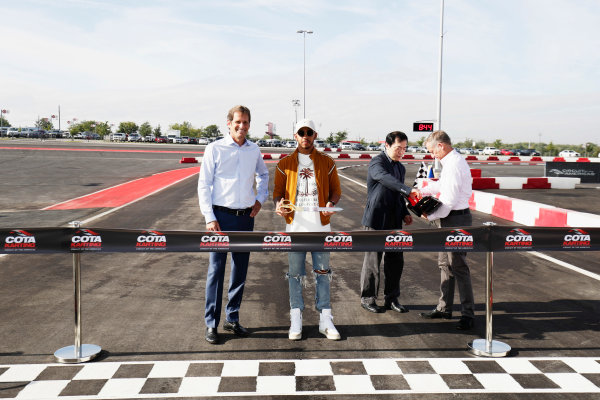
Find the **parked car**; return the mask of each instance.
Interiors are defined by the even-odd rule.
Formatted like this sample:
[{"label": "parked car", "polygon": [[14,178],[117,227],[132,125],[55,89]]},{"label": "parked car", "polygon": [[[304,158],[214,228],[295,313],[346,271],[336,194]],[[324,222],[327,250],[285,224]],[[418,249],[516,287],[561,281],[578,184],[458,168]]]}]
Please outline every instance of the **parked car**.
[{"label": "parked car", "polygon": [[514,151],[517,156],[540,156],[540,153],[538,152],[534,149],[518,149]]},{"label": "parked car", "polygon": [[362,151],[366,150],[364,146],[362,144],[358,143],[353,143],[352,146],[352,150]]},{"label": "parked car", "polygon": [[349,150],[352,149],[352,145],[351,143],[343,142],[345,143],[341,143],[341,149],[345,150]]},{"label": "parked car", "polygon": [[293,140],[290,140],[285,142],[285,147],[290,148],[296,148],[298,145],[297,141]]},{"label": "parked car", "polygon": [[198,144],[198,139],[194,137],[190,137],[189,136],[187,144],[188,143],[189,144]]},{"label": "parked car", "polygon": [[144,142],[154,142],[156,138],[155,135],[151,134],[147,134],[143,139]]},{"label": "parked car", "polygon": [[580,153],[577,152],[573,150],[568,149],[560,152],[559,152],[558,156],[561,157],[580,157]]},{"label": "parked car", "polygon": [[371,144],[366,147],[367,152],[368,151],[377,151],[379,148],[379,146],[374,144]]},{"label": "parked car", "polygon": [[209,142],[210,141],[206,138],[203,137],[199,138],[198,139],[198,144],[203,145],[207,145]]},{"label": "parked car", "polygon": [[142,141],[142,136],[138,133],[132,133],[128,135],[128,139],[126,139],[130,142],[137,142]]},{"label": "parked car", "polygon": [[514,151],[509,149],[500,149],[500,154],[503,155],[514,155]]},{"label": "parked car", "polygon": [[124,141],[126,140],[126,136],[125,133],[115,133],[111,135],[110,140],[113,141]]},{"label": "parked car", "polygon": [[7,137],[19,137],[19,129],[15,127],[9,127],[6,134]]},{"label": "parked car", "polygon": [[413,145],[409,146],[408,145],[406,152],[410,152],[414,153],[418,152],[419,148],[419,146]]},{"label": "parked car", "polygon": [[476,154],[476,151],[474,149],[470,148],[463,148],[462,150],[461,148],[461,153],[464,154],[469,155]]},{"label": "parked car", "polygon": [[267,139],[268,146],[271,147],[283,147],[283,143],[278,139]]},{"label": "parked car", "polygon": [[331,149],[338,149],[339,147],[340,146],[336,143],[329,143],[327,146]]},{"label": "parked car", "polygon": [[168,143],[168,138],[165,136],[159,136],[155,138],[155,142],[158,143]]},{"label": "parked car", "polygon": [[325,148],[326,146],[326,142],[323,140],[318,140],[318,139],[314,141],[314,146],[317,148]]},{"label": "parked car", "polygon": [[267,141],[263,139],[260,139],[256,141],[256,144],[260,147],[268,147],[268,145]]},{"label": "parked car", "polygon": [[494,147],[485,147],[483,150],[483,155],[499,155],[501,151]]}]

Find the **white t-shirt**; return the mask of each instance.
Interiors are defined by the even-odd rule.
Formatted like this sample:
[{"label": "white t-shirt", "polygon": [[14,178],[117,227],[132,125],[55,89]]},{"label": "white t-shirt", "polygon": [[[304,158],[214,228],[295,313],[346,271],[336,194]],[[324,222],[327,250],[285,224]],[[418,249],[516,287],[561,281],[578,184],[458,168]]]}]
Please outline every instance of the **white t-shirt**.
[{"label": "white t-shirt", "polygon": [[[315,176],[314,165],[309,155],[298,153],[298,161],[299,159],[298,171],[296,197],[296,206],[305,207],[319,207],[318,196],[318,190]],[[294,213],[294,218],[291,224],[286,224],[286,232],[327,232],[331,231],[330,224],[322,225],[320,218],[320,212],[312,212],[303,211]]]}]

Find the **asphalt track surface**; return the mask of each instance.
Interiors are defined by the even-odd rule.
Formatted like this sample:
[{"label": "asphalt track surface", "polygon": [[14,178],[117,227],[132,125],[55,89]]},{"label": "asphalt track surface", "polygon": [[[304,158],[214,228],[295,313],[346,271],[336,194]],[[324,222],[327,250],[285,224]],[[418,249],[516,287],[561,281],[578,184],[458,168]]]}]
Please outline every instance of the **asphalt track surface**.
[{"label": "asphalt track surface", "polygon": [[[433,308],[439,295],[439,271],[436,266],[436,253],[406,253],[400,301],[411,310],[406,314],[370,314],[359,306],[359,279],[363,253],[332,253],[332,305],[335,323],[343,338],[337,342],[328,340],[318,333],[318,315],[314,308],[314,283],[305,290],[304,335],[301,341],[288,341],[289,313],[285,252],[252,253],[240,319],[253,335],[242,340],[220,330],[222,343],[214,346],[204,341],[204,286],[208,253],[131,254],[83,254],[82,264],[83,342],[102,346],[100,359],[84,366],[140,366],[153,364],[168,368],[171,362],[198,365],[224,363],[223,371],[242,366],[262,371],[275,361],[296,367],[296,398],[319,398],[346,393],[342,398],[364,398],[366,394],[380,398],[416,397],[437,398],[459,395],[480,398],[554,397],[591,398],[600,394],[600,282],[529,253],[497,253],[494,258],[494,339],[510,344],[513,373],[518,362],[536,366],[549,383],[539,383],[541,374],[510,375],[521,384],[516,387],[502,383],[506,373],[500,374],[495,391],[492,375],[479,376],[471,361],[486,361],[466,353],[467,342],[485,336],[485,253],[469,254],[476,304],[475,328],[467,333],[456,331],[458,307],[453,320],[425,321],[418,314]],[[179,162],[181,157],[200,157],[204,146],[143,144],[116,144],[0,140],[0,228],[67,226],[71,220],[90,221],[85,227],[204,231],[204,221],[198,206],[195,175],[131,203],[71,209],[42,209],[85,195],[159,173],[193,167]],[[9,376],[19,364],[29,371],[54,363],[53,351],[73,343],[72,256],[65,254],[0,256],[0,398],[11,398],[20,393]],[[339,160],[343,195],[340,205],[344,210],[332,218],[333,230],[361,230],[368,160]],[[574,191],[546,190],[498,191],[506,195],[600,215],[597,185],[579,185]],[[401,367],[407,386],[382,386],[389,391],[343,391],[349,387],[366,376],[352,370],[357,362],[364,366],[373,383],[383,364],[392,361]],[[255,390],[244,390],[247,378],[230,379],[241,374],[222,372],[218,396],[266,398],[257,390],[270,382],[259,375]],[[600,259],[597,252],[552,252],[547,255],[600,275]],[[454,391],[445,376],[446,389],[435,389],[444,369],[460,368],[470,367],[463,376],[477,376],[478,386],[463,382],[464,392]],[[489,166],[481,166],[484,176],[543,176],[543,166]],[[255,231],[283,230],[285,221],[274,213],[270,200],[256,218]],[[318,362],[326,362],[334,372],[315,374],[326,378],[303,382],[298,371],[310,359],[317,363],[304,367],[320,369]],[[407,372],[409,362],[429,363],[435,371],[416,383]],[[516,224],[474,211],[474,226],[489,221],[504,225]],[[158,389],[139,392],[169,397],[169,381]],[[575,382],[585,376],[578,390],[556,383],[563,378]],[[407,164],[407,181],[416,175],[417,164]],[[430,225],[420,220],[406,229],[429,229]],[[56,399],[60,392],[47,391],[44,396]],[[145,396],[122,394],[120,398],[140,398]],[[273,162],[268,162],[272,185]],[[328,388],[332,374],[335,389]],[[511,373],[511,367],[504,365],[503,372]]]}]

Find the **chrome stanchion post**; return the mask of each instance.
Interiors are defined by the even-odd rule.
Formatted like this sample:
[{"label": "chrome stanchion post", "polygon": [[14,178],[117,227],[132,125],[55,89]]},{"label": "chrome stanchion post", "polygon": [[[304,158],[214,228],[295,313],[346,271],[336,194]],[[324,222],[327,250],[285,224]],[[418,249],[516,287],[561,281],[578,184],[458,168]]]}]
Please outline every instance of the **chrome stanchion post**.
[{"label": "chrome stanchion post", "polygon": [[[93,344],[81,344],[81,336],[82,332],[81,325],[81,253],[73,253],[73,274],[74,296],[74,320],[75,324],[74,328],[75,340],[73,346],[67,346],[57,350],[54,354],[57,361],[63,363],[78,363],[90,361],[96,357],[101,351],[101,347]],[[80,221],[75,221],[71,223],[74,228],[80,228]]]},{"label": "chrome stanchion post", "polygon": [[[486,258],[486,339],[476,339],[468,344],[471,353],[478,356],[497,357],[506,357],[510,352],[512,347],[502,342],[493,340],[493,325],[492,321],[493,301],[493,251],[488,251]],[[490,227],[496,225],[494,222],[487,222],[483,225],[490,226]]]}]

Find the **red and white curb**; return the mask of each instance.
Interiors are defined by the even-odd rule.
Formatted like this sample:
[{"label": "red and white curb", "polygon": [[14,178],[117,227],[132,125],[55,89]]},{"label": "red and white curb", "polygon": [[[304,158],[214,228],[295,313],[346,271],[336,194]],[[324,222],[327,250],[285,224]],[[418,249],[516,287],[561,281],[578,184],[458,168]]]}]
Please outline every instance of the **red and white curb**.
[{"label": "red and white curb", "polygon": [[557,177],[473,177],[472,189],[574,189],[576,185],[581,183],[581,178]]},{"label": "red and white curb", "polygon": [[[469,203],[470,209],[488,214],[524,225],[529,226],[562,227],[600,227],[600,215],[570,210],[531,201],[517,199],[498,194],[473,190]],[[418,179],[418,188],[427,186],[428,180],[424,179]],[[579,179],[577,178],[557,178],[566,180]],[[518,179],[526,180],[527,178],[514,178],[516,183]],[[524,185],[523,180],[520,185]],[[513,187],[519,189],[519,187]]]},{"label": "red and white curb", "polygon": [[563,227],[600,227],[600,215],[575,211],[552,206],[540,203],[512,198],[498,194],[473,190],[469,205],[471,209],[521,224],[528,226]]}]

